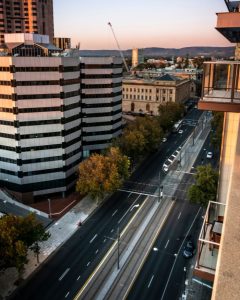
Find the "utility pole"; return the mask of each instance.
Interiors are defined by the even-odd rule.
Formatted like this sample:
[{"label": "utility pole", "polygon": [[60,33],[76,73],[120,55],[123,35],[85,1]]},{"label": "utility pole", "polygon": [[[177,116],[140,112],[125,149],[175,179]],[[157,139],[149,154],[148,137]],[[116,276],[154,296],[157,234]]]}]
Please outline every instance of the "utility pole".
[{"label": "utility pole", "polygon": [[52,213],[51,212],[51,199],[48,198],[49,212],[49,217],[51,218]]},{"label": "utility pole", "polygon": [[117,233],[117,253],[118,257],[117,258],[117,268],[119,271],[120,267],[120,233],[119,228],[118,226]]},{"label": "utility pole", "polygon": [[158,200],[159,204],[160,202],[163,197],[163,186],[161,184],[161,171],[159,171],[159,195]]}]

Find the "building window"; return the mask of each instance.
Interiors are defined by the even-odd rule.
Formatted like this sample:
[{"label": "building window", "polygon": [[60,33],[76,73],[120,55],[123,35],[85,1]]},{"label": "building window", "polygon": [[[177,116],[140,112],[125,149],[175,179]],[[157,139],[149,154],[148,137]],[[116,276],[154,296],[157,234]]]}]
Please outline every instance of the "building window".
[{"label": "building window", "polygon": [[163,97],[163,101],[165,101],[165,97]]},{"label": "building window", "polygon": [[142,94],[141,99],[142,101],[144,98]]},{"label": "building window", "polygon": [[170,94],[174,93],[173,92],[173,90],[170,90]]},{"label": "building window", "polygon": [[130,99],[132,99],[132,95],[130,93]]},{"label": "building window", "polygon": [[131,111],[134,112],[135,106],[135,104],[133,103],[131,103]]},{"label": "building window", "polygon": [[143,94],[144,90],[144,89],[141,90]]},{"label": "building window", "polygon": [[148,104],[146,104],[146,111],[149,112],[150,110],[150,105]]},{"label": "building window", "polygon": [[133,95],[133,99],[135,100],[136,99],[136,95]]},{"label": "building window", "polygon": [[149,96],[149,100],[151,100],[151,96]]},{"label": "building window", "polygon": [[146,101],[148,99],[146,95],[145,98]]},{"label": "building window", "polygon": [[126,94],[126,99],[128,99],[128,94]]},{"label": "building window", "polygon": [[164,95],[166,92],[166,90],[164,88],[163,91]]},{"label": "building window", "polygon": [[156,89],[156,93],[159,93],[159,89]]},{"label": "building window", "polygon": [[132,92],[132,88],[130,88],[130,92]]},{"label": "building window", "polygon": [[138,87],[138,92],[140,92],[140,89]]},{"label": "building window", "polygon": [[150,88],[149,92],[151,93],[152,91]]},{"label": "building window", "polygon": [[145,88],[145,92],[148,92],[147,88],[146,90]]},{"label": "building window", "polygon": [[160,100],[159,99],[158,95],[157,97],[156,95],[156,101]]},{"label": "building window", "polygon": [[138,94],[137,97],[138,101],[140,98],[140,96]]}]

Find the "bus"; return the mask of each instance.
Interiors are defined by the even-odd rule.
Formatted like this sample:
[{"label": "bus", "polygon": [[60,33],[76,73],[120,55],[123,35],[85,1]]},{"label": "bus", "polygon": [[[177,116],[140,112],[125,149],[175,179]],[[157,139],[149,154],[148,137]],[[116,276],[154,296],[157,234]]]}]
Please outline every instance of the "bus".
[{"label": "bus", "polygon": [[178,132],[183,122],[182,120],[181,120],[177,122],[173,125],[172,131],[173,133],[176,132],[174,133]]}]

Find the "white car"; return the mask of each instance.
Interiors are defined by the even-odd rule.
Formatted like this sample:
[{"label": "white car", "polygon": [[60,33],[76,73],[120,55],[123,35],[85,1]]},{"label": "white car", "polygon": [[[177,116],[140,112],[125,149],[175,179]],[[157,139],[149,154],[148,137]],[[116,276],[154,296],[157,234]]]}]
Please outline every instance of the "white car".
[{"label": "white car", "polygon": [[213,155],[213,153],[211,152],[207,152],[206,158],[211,159],[212,159]]},{"label": "white car", "polygon": [[162,141],[164,144],[167,140],[168,139],[164,137],[162,140]]},{"label": "white car", "polygon": [[183,130],[180,130],[178,131],[180,135],[181,134],[183,133]]}]

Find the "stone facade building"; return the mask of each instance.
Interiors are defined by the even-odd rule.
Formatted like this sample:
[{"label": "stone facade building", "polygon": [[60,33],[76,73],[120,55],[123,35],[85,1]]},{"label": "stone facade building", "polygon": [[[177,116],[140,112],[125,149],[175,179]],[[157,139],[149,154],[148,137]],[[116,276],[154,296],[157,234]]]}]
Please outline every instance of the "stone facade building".
[{"label": "stone facade building", "polygon": [[150,79],[128,78],[123,79],[123,111],[126,112],[144,113],[154,115],[158,115],[158,109],[159,105],[168,102],[184,103],[187,99],[188,100],[191,94],[191,88],[192,84],[191,80],[178,78],[167,74],[154,79]]}]

